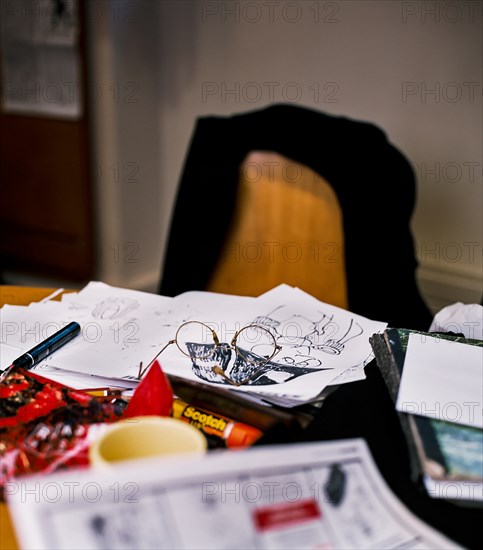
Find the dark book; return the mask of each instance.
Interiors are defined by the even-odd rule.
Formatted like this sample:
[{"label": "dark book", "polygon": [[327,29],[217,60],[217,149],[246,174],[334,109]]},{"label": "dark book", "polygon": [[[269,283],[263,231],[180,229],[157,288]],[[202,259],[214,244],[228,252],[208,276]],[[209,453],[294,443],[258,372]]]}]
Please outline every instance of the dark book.
[{"label": "dark book", "polygon": [[[397,412],[410,450],[412,476],[414,480],[422,480],[429,494],[436,498],[444,498],[464,503],[483,505],[483,430],[468,426],[427,417]],[[390,328],[381,333],[372,335],[370,341],[377,363],[392,399],[396,403],[408,343],[409,335],[414,331]],[[460,336],[438,333],[419,333],[431,337],[435,337],[472,345],[483,347],[483,341],[468,339]]]}]

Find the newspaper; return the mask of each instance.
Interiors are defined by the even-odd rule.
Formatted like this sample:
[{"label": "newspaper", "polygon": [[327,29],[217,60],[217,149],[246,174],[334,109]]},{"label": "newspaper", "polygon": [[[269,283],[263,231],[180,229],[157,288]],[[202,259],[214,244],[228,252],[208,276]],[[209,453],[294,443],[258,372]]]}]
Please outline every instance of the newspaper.
[{"label": "newspaper", "polygon": [[10,508],[22,548],[35,548],[41,550],[66,549],[118,549],[139,548],[148,549],[175,548],[179,549],[334,548],[458,548],[454,543],[414,516],[391,492],[380,475],[364,440],[352,440],[252,448],[242,451],[211,452],[203,457],[181,457],[130,462],[109,469],[68,472],[47,477],[31,477],[9,483],[7,489]]}]

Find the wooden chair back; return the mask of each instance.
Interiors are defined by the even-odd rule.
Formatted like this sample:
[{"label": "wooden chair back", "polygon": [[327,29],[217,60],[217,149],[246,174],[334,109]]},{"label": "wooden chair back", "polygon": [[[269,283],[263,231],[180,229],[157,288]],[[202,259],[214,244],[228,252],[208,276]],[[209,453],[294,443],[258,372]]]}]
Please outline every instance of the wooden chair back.
[{"label": "wooden chair back", "polygon": [[335,192],[326,180],[306,166],[272,152],[254,151],[247,156],[240,167],[240,177],[234,217],[220,258],[207,289],[216,292],[256,296],[281,283],[299,287],[322,301],[346,308],[348,303],[344,256],[342,213]]}]

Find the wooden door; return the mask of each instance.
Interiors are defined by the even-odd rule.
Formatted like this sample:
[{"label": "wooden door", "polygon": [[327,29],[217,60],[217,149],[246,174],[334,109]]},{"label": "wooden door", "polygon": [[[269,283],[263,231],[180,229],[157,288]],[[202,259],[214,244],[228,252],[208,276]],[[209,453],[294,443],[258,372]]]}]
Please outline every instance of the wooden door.
[{"label": "wooden door", "polygon": [[[55,78],[55,57],[50,61],[51,67],[45,80],[15,80],[17,67],[11,60],[11,52],[2,52],[2,109],[0,113],[0,172],[1,190],[0,213],[0,256],[2,272],[16,272],[74,281],[88,281],[94,272],[93,213],[89,136],[86,66],[85,21],[85,3],[70,0],[64,7],[63,15],[74,16],[71,10],[76,9],[76,29],[75,42],[62,47],[56,46],[60,57],[70,46],[69,55],[75,54],[77,62],[75,81],[67,82]],[[31,24],[27,17],[46,17],[45,12],[30,9],[28,13],[19,12],[21,3],[12,5],[12,11],[4,17],[4,23],[14,25],[22,32],[22,23]],[[60,113],[49,113],[49,107],[55,107],[56,90],[71,94],[72,101],[76,101],[77,114],[64,116]],[[22,43],[21,32],[15,31],[15,36],[1,44],[13,51],[24,46],[25,55],[18,64],[29,63],[29,56],[38,55],[31,45]],[[12,108],[14,95],[21,98],[23,92],[32,106],[31,111]],[[43,25],[45,33],[49,31],[48,25],[60,25],[60,22],[47,23],[42,20],[34,20],[34,24]],[[39,109],[43,101],[46,107],[45,112]],[[71,68],[67,60],[67,71]]]}]

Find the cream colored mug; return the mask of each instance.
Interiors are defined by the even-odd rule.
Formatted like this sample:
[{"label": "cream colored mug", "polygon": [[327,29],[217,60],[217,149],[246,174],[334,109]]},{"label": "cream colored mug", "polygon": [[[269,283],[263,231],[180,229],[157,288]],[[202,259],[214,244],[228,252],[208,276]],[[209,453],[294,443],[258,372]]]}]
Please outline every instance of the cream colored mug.
[{"label": "cream colored mug", "polygon": [[143,458],[168,455],[194,453],[200,454],[206,451],[207,445],[206,439],[201,432],[192,426],[182,421],[168,417],[150,416],[139,416],[130,418],[111,424],[89,448],[89,459],[92,466],[99,467],[107,467],[121,461],[132,460]]}]

